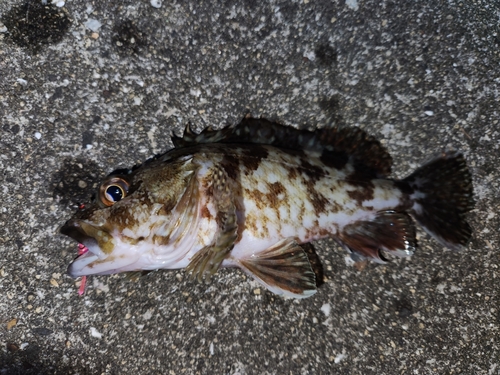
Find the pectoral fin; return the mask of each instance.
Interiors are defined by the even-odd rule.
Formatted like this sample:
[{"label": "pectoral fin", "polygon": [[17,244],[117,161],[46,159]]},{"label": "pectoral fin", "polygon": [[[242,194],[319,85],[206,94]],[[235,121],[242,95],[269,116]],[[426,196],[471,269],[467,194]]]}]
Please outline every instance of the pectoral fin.
[{"label": "pectoral fin", "polygon": [[305,252],[307,256],[312,269],[315,275],[315,279],[316,287],[319,287],[324,284],[324,271],[323,266],[319,257],[317,254],[315,249],[312,243],[306,243],[299,245]]},{"label": "pectoral fin", "polygon": [[224,259],[228,256],[232,249],[237,236],[237,221],[235,207],[231,194],[231,182],[224,169],[218,166],[213,168],[212,173],[212,187],[214,203],[217,210],[217,215],[216,219],[219,227],[219,234],[214,244],[205,247],[198,251],[187,266],[186,271],[191,272],[192,278],[197,278],[200,282],[205,276],[208,280],[212,274],[216,273]]},{"label": "pectoral fin", "polygon": [[143,271],[135,271],[127,272],[126,274],[126,278],[131,281],[136,282],[141,278],[144,277],[150,273],[154,271],[151,270],[147,270]]},{"label": "pectoral fin", "polygon": [[316,293],[316,279],[307,255],[303,248],[292,238],[286,238],[263,252],[253,256],[248,259],[239,259],[239,266],[248,274],[254,278],[269,290],[276,294],[296,298],[306,298]]}]

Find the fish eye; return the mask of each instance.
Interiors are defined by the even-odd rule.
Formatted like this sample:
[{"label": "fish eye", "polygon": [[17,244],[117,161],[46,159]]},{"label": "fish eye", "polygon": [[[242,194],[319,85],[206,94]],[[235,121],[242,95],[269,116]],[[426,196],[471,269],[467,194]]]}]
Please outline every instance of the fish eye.
[{"label": "fish eye", "polygon": [[128,191],[129,184],[123,179],[118,177],[113,177],[101,185],[99,195],[100,200],[104,205],[108,206],[112,206],[117,202],[121,200],[127,195]]}]

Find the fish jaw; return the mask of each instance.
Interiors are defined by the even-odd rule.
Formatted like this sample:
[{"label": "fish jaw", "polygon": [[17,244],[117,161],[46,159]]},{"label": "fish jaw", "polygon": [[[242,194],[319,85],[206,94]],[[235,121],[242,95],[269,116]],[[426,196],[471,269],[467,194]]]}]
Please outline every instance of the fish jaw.
[{"label": "fish jaw", "polygon": [[95,226],[84,221],[70,220],[63,225],[59,233],[69,236],[89,249],[75,258],[70,264],[68,268],[68,273],[71,277],[76,278],[82,276],[112,274],[121,272],[139,259],[140,253],[133,244],[117,244],[116,238],[107,233],[100,227]]}]

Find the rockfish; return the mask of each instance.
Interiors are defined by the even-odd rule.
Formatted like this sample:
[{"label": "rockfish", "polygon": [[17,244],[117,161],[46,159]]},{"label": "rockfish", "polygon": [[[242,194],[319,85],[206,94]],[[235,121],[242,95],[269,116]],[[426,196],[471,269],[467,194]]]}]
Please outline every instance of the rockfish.
[{"label": "rockfish", "polygon": [[402,180],[389,179],[392,159],[380,143],[359,128],[334,128],[311,131],[294,129],[263,120],[245,119],[239,125],[216,131],[208,129],[197,135],[187,130],[183,138],[173,138],[175,148],[136,167],[113,171],[99,187],[90,205],[76,213],[59,231],[82,243],[78,257],[69,265],[68,272],[71,277],[112,274],[122,272],[185,268],[198,280],[207,279],[221,267],[238,267],[273,293],[298,298],[311,296],[317,289],[317,280],[306,249],[310,241],[330,236],[356,257],[385,262],[387,254],[406,257],[413,254],[417,246],[413,218],[435,239],[449,249],[458,250],[466,246],[471,236],[471,229],[464,215],[474,207],[471,177],[464,158],[459,152],[444,152]]}]

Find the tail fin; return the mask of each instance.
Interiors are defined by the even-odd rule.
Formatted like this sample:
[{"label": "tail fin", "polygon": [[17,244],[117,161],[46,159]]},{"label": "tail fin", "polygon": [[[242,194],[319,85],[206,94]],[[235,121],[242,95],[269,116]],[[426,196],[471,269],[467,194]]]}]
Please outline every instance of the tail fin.
[{"label": "tail fin", "polygon": [[412,199],[413,206],[410,212],[423,228],[443,245],[454,250],[461,250],[469,241],[472,234],[471,228],[465,219],[465,214],[474,208],[473,189],[471,178],[465,159],[462,154],[455,152],[448,152],[441,155],[418,169],[404,180],[411,188],[410,198]]}]

